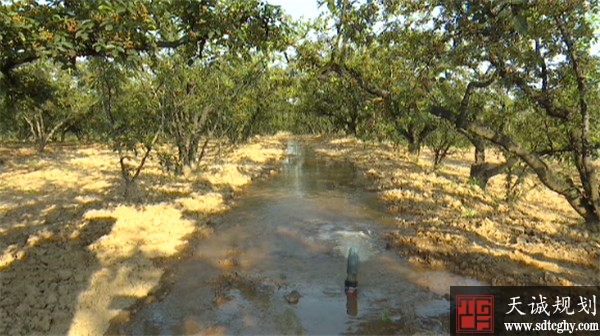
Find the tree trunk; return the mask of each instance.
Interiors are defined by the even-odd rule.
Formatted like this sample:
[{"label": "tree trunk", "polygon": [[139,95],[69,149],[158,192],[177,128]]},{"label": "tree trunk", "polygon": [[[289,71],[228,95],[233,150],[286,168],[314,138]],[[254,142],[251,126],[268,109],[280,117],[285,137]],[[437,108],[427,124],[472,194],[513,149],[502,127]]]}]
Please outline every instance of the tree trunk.
[{"label": "tree trunk", "polygon": [[475,149],[474,156],[475,160],[475,164],[484,164],[486,156],[485,153],[486,147],[485,149],[485,144],[482,140],[475,138],[471,139],[471,137],[469,137],[472,144],[474,145]]},{"label": "tree trunk", "polygon": [[451,143],[447,143],[435,149],[434,150],[434,169],[437,169],[442,162],[446,157],[450,151],[451,148],[453,144]]},{"label": "tree trunk", "polygon": [[420,153],[421,145],[420,140],[412,138],[414,139],[409,139],[408,148],[408,150],[411,155],[416,155],[417,157]]},{"label": "tree trunk", "polygon": [[36,145],[37,151],[40,155],[41,154],[43,153],[47,144],[47,139],[44,138],[46,137],[41,137],[37,139],[36,138],[36,142],[37,146]]},{"label": "tree trunk", "polygon": [[197,162],[198,156],[198,152],[200,137],[198,136],[194,136],[192,140],[191,138],[189,149],[188,147],[188,159],[187,166],[191,168],[195,168]]},{"label": "tree trunk", "polygon": [[205,154],[208,143],[209,143],[210,137],[207,137],[204,142],[201,149],[200,154],[198,156],[198,163],[200,163],[203,158]]},{"label": "tree trunk", "polygon": [[135,180],[125,179],[124,182],[124,197],[127,202],[135,201],[138,194],[137,185]]},{"label": "tree trunk", "polygon": [[[591,200],[569,177],[565,178],[543,161],[540,155],[530,151],[507,135],[503,133],[481,124],[476,121],[467,119],[462,115],[458,116],[449,109],[439,106],[433,106],[431,110],[432,114],[445,119],[455,124],[457,128],[463,132],[479,138],[487,140],[503,148],[520,159],[532,169],[544,185],[553,191],[563,196],[577,213],[584,218],[587,223],[596,226],[600,221],[600,213],[596,210],[597,204],[592,204]],[[468,97],[469,89],[473,83],[470,83],[464,98]],[[556,112],[556,110],[549,110],[549,114]],[[486,83],[478,83],[482,85]]]},{"label": "tree trunk", "polygon": [[[474,156],[475,162],[471,165],[470,170],[470,181],[477,184],[484,191],[490,178],[498,174],[499,173],[492,174],[494,169],[494,165],[486,165],[485,160],[485,145],[484,141],[470,134],[466,134],[466,136],[471,143],[475,147]],[[488,172],[487,170],[493,170]]]},{"label": "tree trunk", "polygon": [[185,166],[192,168],[196,161],[198,152],[199,144],[199,137],[195,136],[194,137],[185,141],[180,141],[178,144],[179,163],[182,167]]},{"label": "tree trunk", "polygon": [[357,135],[358,123],[357,117],[354,117],[354,116],[350,118],[350,120],[347,125],[348,129],[349,134],[355,136]]},{"label": "tree trunk", "polygon": [[508,159],[506,163],[496,164],[488,163],[474,164],[471,166],[470,177],[470,181],[475,183],[483,190],[485,190],[490,179],[493,177],[502,173],[516,164],[518,160],[516,159]]}]

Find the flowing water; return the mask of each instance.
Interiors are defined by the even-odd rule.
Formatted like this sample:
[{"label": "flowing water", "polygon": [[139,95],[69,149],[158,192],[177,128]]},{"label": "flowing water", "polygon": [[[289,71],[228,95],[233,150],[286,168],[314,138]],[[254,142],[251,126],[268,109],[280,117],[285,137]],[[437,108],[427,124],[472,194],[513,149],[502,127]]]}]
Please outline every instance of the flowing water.
[{"label": "flowing water", "polygon": [[[324,335],[355,334],[449,334],[449,303],[444,297],[452,285],[478,284],[448,273],[416,269],[386,249],[381,234],[394,229],[395,220],[386,210],[375,194],[364,191],[360,173],[350,164],[332,162],[318,157],[301,143],[291,142],[281,174],[268,181],[256,183],[241,197],[232,211],[219,219],[215,236],[197,243],[191,257],[175,266],[170,290],[164,299],[141,308],[126,325],[118,327],[121,332],[134,335],[211,334],[243,335],[288,334]],[[357,248],[360,258],[357,296],[346,295],[344,288],[346,276],[346,257],[351,246]],[[288,295],[295,290],[301,295],[297,303]]]}]

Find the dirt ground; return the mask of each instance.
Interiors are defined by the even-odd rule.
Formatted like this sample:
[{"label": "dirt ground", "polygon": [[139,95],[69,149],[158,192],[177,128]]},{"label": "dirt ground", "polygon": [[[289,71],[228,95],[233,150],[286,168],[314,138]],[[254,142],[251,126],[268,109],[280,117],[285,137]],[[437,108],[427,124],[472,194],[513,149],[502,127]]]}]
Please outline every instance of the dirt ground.
[{"label": "dirt ground", "polygon": [[44,334],[101,335],[106,331],[110,320],[123,314],[123,310],[142,298],[157,300],[151,294],[156,289],[169,261],[180,257],[189,240],[211,236],[211,216],[227,211],[242,188],[256,178],[266,178],[279,170],[279,162],[284,156],[288,134],[279,134],[272,137],[256,137],[248,144],[236,148],[226,147],[218,155],[217,146],[210,146],[200,173],[191,173],[178,177],[163,173],[156,157],[152,158],[140,177],[137,203],[125,202],[121,195],[117,154],[100,146],[50,146],[46,155],[38,156],[33,149],[22,146],[0,146],[0,335],[33,335]]},{"label": "dirt ground", "polygon": [[351,160],[368,178],[369,188],[377,193],[389,205],[389,211],[397,216],[397,226],[386,236],[388,245],[415,265],[432,269],[443,269],[493,285],[600,285],[600,233],[589,231],[564,199],[541,185],[535,176],[528,176],[525,180],[521,198],[510,206],[505,200],[506,175],[497,176],[492,179],[486,192],[469,183],[469,168],[474,156],[471,151],[452,154],[439,170],[433,171],[431,153],[425,151],[417,158],[385,144],[368,143],[349,138],[332,140],[323,139],[316,144],[318,152],[339,160]]}]

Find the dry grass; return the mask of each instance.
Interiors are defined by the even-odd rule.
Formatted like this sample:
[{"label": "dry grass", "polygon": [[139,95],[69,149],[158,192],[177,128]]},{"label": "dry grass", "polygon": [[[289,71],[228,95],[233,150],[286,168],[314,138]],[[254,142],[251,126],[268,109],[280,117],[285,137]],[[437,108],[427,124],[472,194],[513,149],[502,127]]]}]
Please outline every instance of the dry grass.
[{"label": "dry grass", "polygon": [[286,134],[271,137],[254,138],[248,145],[224,148],[220,157],[216,146],[210,146],[200,172],[176,177],[163,174],[156,158],[151,158],[139,181],[140,191],[135,204],[128,204],[121,195],[117,154],[99,146],[72,146],[65,148],[50,146],[48,154],[38,158],[33,149],[14,145],[0,148],[0,157],[5,163],[0,169],[0,334],[53,334],[96,335],[104,333],[110,320],[155,289],[164,273],[161,261],[176,258],[192,238],[211,236],[212,230],[207,222],[211,216],[228,210],[227,200],[234,193],[257,177],[271,175],[284,153]]},{"label": "dry grass", "polygon": [[[387,145],[362,142],[351,138],[331,140],[323,140],[317,146],[319,152],[334,158],[348,159],[362,169],[372,190],[376,191],[388,203],[390,212],[397,215],[397,227],[387,235],[389,243],[416,265],[447,270],[496,285],[553,284],[560,285],[583,284],[591,285],[600,282],[600,261],[599,257],[600,235],[588,232],[578,216],[563,198],[542,186],[534,176],[526,177],[523,198],[515,204],[509,205],[505,202],[505,176],[497,176],[491,180],[486,192],[469,183],[469,166],[472,159],[472,152],[455,153],[437,172],[432,169],[432,155],[426,150],[418,159],[403,151],[397,152]],[[488,155],[492,161],[498,160],[497,155]]]}]

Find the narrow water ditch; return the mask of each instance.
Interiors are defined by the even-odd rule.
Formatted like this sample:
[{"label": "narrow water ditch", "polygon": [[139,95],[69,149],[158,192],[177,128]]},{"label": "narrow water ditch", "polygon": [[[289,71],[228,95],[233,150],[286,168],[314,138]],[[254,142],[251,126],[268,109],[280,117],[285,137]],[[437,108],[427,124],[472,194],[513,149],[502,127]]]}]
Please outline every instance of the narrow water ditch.
[{"label": "narrow water ditch", "polygon": [[[387,213],[384,205],[375,194],[364,191],[362,176],[351,164],[334,162],[318,157],[302,142],[291,142],[281,174],[268,181],[259,182],[248,188],[231,212],[219,218],[215,236],[197,243],[192,249],[191,256],[175,266],[172,273],[173,284],[163,299],[140,308],[127,323],[111,329],[131,335],[173,335],[206,333],[231,335],[266,334],[346,335],[363,334],[449,334],[449,303],[444,297],[451,286],[477,283],[448,273],[416,269],[386,249],[382,236],[386,231],[393,230],[395,219]],[[351,246],[357,248],[360,259],[357,300],[348,299],[344,290],[346,274],[346,257]],[[300,296],[288,295],[296,290]]]}]

